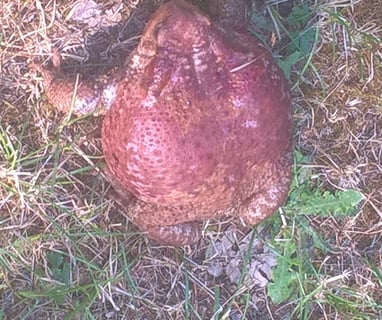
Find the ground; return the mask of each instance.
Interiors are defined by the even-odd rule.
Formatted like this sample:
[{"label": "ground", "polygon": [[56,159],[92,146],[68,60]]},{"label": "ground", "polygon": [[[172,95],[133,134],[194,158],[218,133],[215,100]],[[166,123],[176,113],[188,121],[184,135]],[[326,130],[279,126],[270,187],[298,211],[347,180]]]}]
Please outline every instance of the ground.
[{"label": "ground", "polygon": [[[145,19],[155,9],[144,1],[97,1],[101,5],[81,12],[74,1],[5,1],[0,10],[0,319],[277,319],[382,319],[382,313],[382,60],[382,7],[379,0],[327,0],[320,4],[308,1],[274,1],[267,5],[258,0],[251,31],[264,39],[289,76],[293,94],[296,152],[295,181],[287,205],[251,232],[229,222],[210,221],[206,224],[203,240],[194,246],[180,248],[164,247],[149,241],[133,227],[111,195],[110,187],[103,174],[104,165],[100,143],[100,125],[102,117],[69,117],[58,113],[47,102],[43,92],[41,76],[30,64],[48,62],[55,47],[62,53],[66,72],[86,71],[93,76],[101,76],[123,64],[123,58],[136,44]],[[346,214],[349,201],[340,209],[323,214],[318,206],[296,205],[302,198],[336,199],[339,207],[341,192],[351,189],[362,195],[363,200]],[[293,31],[283,29],[281,21],[293,11],[293,7],[299,8],[288,27],[315,31],[295,48],[289,44]],[[298,14],[307,14],[308,19],[300,19]],[[306,45],[307,55],[300,59]],[[96,15],[86,16],[91,9]]]}]

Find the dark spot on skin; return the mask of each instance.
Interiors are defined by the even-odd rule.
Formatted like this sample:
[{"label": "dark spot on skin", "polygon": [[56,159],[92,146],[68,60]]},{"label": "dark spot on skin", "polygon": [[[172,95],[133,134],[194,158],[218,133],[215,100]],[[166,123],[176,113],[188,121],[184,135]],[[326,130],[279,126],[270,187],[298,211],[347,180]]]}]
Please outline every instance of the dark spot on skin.
[{"label": "dark spot on skin", "polygon": [[214,155],[210,153],[207,153],[206,155],[206,159],[209,161],[213,159],[214,157]]},{"label": "dark spot on skin", "polygon": [[112,157],[114,165],[114,166],[118,166],[119,164],[119,160],[116,154],[114,153],[112,153]]},{"label": "dark spot on skin", "polygon": [[194,141],[194,146],[196,149],[200,149],[202,146],[202,144],[200,140],[196,140],[198,141]]},{"label": "dark spot on skin", "polygon": [[161,154],[162,153],[158,150],[154,150],[153,152],[153,156],[155,157],[159,157]]}]

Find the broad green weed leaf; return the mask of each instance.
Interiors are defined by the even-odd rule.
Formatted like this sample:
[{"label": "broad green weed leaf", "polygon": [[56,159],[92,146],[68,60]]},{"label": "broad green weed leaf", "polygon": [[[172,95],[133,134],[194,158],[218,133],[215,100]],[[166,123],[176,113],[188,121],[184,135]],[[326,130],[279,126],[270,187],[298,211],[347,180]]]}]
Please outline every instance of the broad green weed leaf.
[{"label": "broad green weed leaf", "polygon": [[69,262],[65,262],[62,267],[62,270],[60,280],[63,283],[69,285],[70,283],[70,279],[71,279],[70,275],[71,271],[71,266]]},{"label": "broad green weed leaf", "polygon": [[339,198],[341,202],[347,206],[355,207],[357,205],[364,199],[364,196],[358,191],[351,189],[350,189],[340,193]]},{"label": "broad green weed leaf", "polygon": [[290,299],[294,294],[297,283],[296,279],[296,275],[294,271],[289,268],[291,268],[291,264],[288,258],[283,257],[279,257],[278,260],[277,265],[272,271],[272,280],[274,281],[269,283],[267,289],[268,296],[271,298],[273,303],[278,304],[283,302],[288,299]]},{"label": "broad green weed leaf", "polygon": [[299,47],[302,52],[305,55],[303,56],[308,56],[313,47],[316,35],[316,29],[314,28],[310,28],[301,33],[300,37],[298,39],[299,43]]},{"label": "broad green weed leaf", "polygon": [[294,292],[296,281],[296,276],[294,272],[291,272],[286,268],[290,265],[286,264],[279,264],[272,272],[272,277],[278,280],[268,284],[267,292],[269,296],[274,304],[279,304],[291,298]]},{"label": "broad green weed leaf", "polygon": [[287,51],[290,55],[291,54],[296,51],[300,52],[301,57],[307,57],[310,53],[314,44],[315,39],[316,35],[316,29],[314,28],[310,28],[305,30],[301,31],[290,32],[291,40],[291,41],[287,47]]},{"label": "broad green weed leaf", "polygon": [[300,51],[295,51],[289,55],[284,59],[279,61],[279,65],[280,67],[283,71],[288,80],[289,78],[290,80],[291,70],[292,66],[296,64],[302,57],[303,56]]},{"label": "broad green weed leaf", "polygon": [[301,30],[301,26],[305,25],[309,20],[311,13],[307,4],[304,4],[300,6],[295,6],[291,12],[288,16],[287,21],[292,25],[300,28]]},{"label": "broad green weed leaf", "polygon": [[308,221],[307,220],[307,219],[302,216],[298,218],[298,224],[305,236],[307,236],[311,237],[312,245],[317,248],[321,250],[323,253],[332,252],[331,248],[330,248],[321,235],[318,231],[310,226]]},{"label": "broad green weed leaf", "polygon": [[51,268],[58,268],[62,265],[63,261],[63,257],[60,253],[54,252],[48,252],[47,255],[48,264],[49,264]]},{"label": "broad green weed leaf", "polygon": [[[296,275],[292,268],[293,266],[298,264],[298,261],[292,258],[296,251],[296,246],[295,242],[291,241],[280,242],[279,246],[281,246],[278,251],[282,251],[281,255],[277,258],[277,265],[272,271],[272,278],[273,282],[268,283],[267,291],[269,296],[275,304],[279,304],[286,300],[291,298],[294,294],[297,283],[296,279]],[[284,236],[288,237],[290,236],[287,231]]]},{"label": "broad green weed leaf", "polygon": [[337,217],[352,215],[356,212],[356,205],[364,198],[360,192],[353,190],[347,190],[345,191],[340,191],[333,193],[326,191],[322,193],[315,193],[313,197],[308,198],[304,199],[303,205],[300,209],[303,213],[308,214],[317,214],[321,216],[326,217],[330,215]]}]

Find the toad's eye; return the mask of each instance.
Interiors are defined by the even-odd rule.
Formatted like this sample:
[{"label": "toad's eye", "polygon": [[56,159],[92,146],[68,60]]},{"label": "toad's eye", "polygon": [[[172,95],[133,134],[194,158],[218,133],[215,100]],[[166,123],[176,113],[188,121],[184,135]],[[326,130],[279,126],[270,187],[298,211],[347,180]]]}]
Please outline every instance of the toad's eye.
[{"label": "toad's eye", "polygon": [[151,31],[151,35],[152,39],[153,39],[157,40],[159,32],[164,26],[163,22],[160,22],[158,23],[153,27]]},{"label": "toad's eye", "polygon": [[[155,55],[157,50],[158,44],[158,39],[159,31],[163,29],[162,28],[163,22],[159,22],[154,24],[148,25],[147,30],[145,34],[142,38],[140,43],[138,47],[138,50],[140,54],[151,57]],[[167,31],[166,29],[165,32]]]}]

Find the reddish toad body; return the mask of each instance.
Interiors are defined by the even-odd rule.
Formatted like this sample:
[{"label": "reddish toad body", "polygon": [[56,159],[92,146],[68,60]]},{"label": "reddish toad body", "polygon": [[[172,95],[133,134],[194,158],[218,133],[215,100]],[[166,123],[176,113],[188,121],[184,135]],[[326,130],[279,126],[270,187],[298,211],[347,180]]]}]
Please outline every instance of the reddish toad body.
[{"label": "reddish toad body", "polygon": [[103,123],[102,142],[111,182],[121,196],[129,198],[127,213],[140,230],[147,232],[150,237],[163,243],[175,245],[194,243],[200,236],[200,223],[206,219],[227,216],[237,216],[250,225],[256,224],[274,212],[285,200],[289,186],[292,160],[291,151],[292,145],[291,140],[292,128],[290,94],[285,78],[266,49],[254,38],[246,34],[224,31],[194,6],[181,1],[171,1],[161,6],[148,23],[138,47],[129,57],[126,69],[108,86],[111,107],[107,112]]}]

